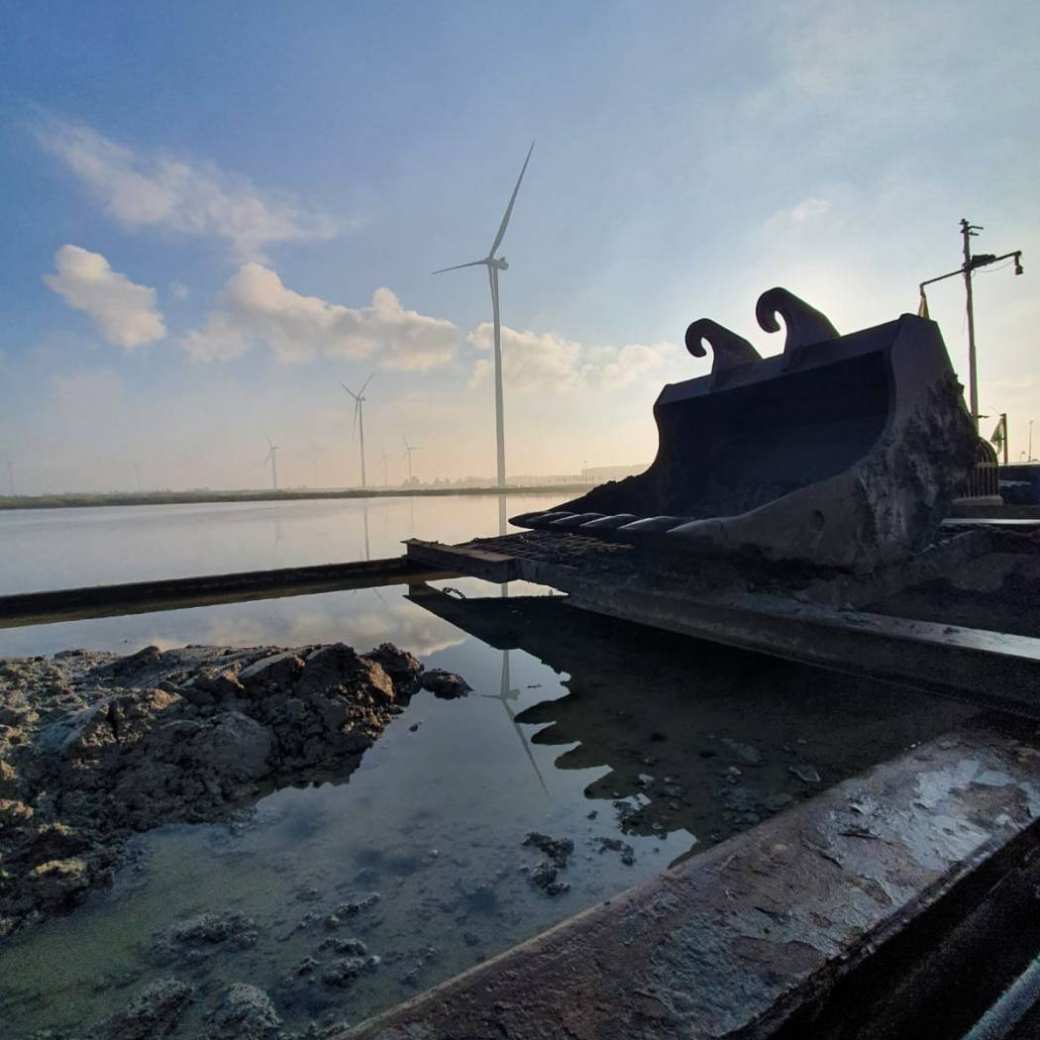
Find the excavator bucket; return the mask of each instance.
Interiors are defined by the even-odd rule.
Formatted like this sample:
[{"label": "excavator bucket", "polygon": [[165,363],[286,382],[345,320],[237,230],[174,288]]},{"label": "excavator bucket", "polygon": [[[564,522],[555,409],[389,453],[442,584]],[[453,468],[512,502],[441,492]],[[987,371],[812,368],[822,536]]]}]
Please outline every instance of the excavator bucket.
[{"label": "excavator bucket", "polygon": [[646,473],[601,486],[545,513],[528,513],[511,520],[516,526],[577,533],[646,545],[678,554],[749,554],[760,558],[863,571],[906,557],[931,542],[952,498],[974,464],[977,438],[937,325],[912,315],[841,337],[825,316],[789,292],[778,287],[761,295],[755,313],[765,331],[779,331],[778,314],[787,329],[783,354],[763,359],[748,341],[707,318],[693,322],[685,333],[689,353],[704,357],[706,341],[713,350],[712,371],[707,376],[665,386],[653,407],[660,440],[657,455]]}]

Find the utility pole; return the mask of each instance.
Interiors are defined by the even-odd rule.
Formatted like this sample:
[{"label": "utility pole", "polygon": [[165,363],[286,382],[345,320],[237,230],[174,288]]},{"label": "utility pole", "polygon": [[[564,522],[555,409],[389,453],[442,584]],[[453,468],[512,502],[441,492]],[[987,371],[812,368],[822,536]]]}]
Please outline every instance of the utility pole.
[{"label": "utility pole", "polygon": [[978,423],[977,376],[977,365],[975,339],[971,266],[972,261],[970,240],[981,228],[970,223],[962,217],[961,222],[963,245],[963,274],[966,291],[966,302],[969,348],[969,376],[970,412],[977,429]]},{"label": "utility pole", "polygon": [[927,303],[924,291],[925,286],[961,274],[965,282],[969,348],[969,397],[970,413],[977,432],[980,417],[978,411],[978,388],[972,283],[971,274],[974,269],[1013,257],[1015,275],[1021,275],[1023,271],[1021,260],[1022,250],[1016,250],[1000,256],[980,253],[972,256],[970,241],[984,227],[971,224],[967,219],[961,218],[961,227],[963,254],[963,266],[957,270],[919,283],[922,316],[927,317]]},{"label": "utility pole", "polygon": [[1003,436],[1002,440],[1003,454],[1003,464],[1008,466],[1008,457],[1009,453],[1008,436],[1007,413],[1001,413],[1000,419],[1001,423]]}]

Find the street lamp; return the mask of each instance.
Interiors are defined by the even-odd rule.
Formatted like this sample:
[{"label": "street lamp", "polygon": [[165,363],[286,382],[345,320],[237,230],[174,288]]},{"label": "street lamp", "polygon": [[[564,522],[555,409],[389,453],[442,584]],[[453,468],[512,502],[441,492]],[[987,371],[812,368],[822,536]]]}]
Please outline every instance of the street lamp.
[{"label": "street lamp", "polygon": [[1015,275],[1021,275],[1023,271],[1021,260],[1022,250],[1016,250],[1000,256],[992,254],[971,254],[970,240],[983,227],[971,224],[963,217],[961,223],[964,263],[959,269],[919,283],[920,301],[919,315],[928,317],[927,301],[924,290],[925,286],[961,274],[965,281],[969,348],[969,390],[970,412],[977,431],[979,417],[976,354],[971,273],[974,269],[1013,257]]}]

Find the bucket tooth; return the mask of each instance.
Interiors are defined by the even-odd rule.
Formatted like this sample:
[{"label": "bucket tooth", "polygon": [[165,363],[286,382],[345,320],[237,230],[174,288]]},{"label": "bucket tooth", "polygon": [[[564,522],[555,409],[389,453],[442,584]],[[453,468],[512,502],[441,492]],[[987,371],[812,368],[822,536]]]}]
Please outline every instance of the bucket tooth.
[{"label": "bucket tooth", "polygon": [[509,523],[514,526],[524,528],[529,527],[545,514],[545,511],[533,511],[515,516],[509,519]]},{"label": "bucket tooth", "polygon": [[631,513],[602,516],[598,519],[588,521],[582,524],[580,530],[598,535],[605,535],[618,529],[624,525],[639,519],[636,515]]},{"label": "bucket tooth", "polygon": [[627,539],[638,538],[663,534],[678,526],[683,525],[689,518],[674,516],[656,516],[642,518],[619,527],[616,532]]},{"label": "bucket tooth", "polygon": [[550,526],[554,529],[570,529],[577,528],[583,524],[592,521],[603,518],[604,514],[600,513],[581,513],[567,516],[552,522]]},{"label": "bucket tooth", "polygon": [[528,521],[526,524],[518,525],[536,529],[542,529],[550,527],[555,521],[564,519],[576,515],[571,511],[554,510],[545,512]]},{"label": "bucket tooth", "polygon": [[862,571],[905,558],[932,541],[956,491],[974,465],[978,440],[936,324],[908,314],[885,324],[841,336],[825,315],[782,288],[773,288],[760,296],[755,310],[759,324],[768,331],[787,327],[784,353],[761,359],[748,341],[708,318],[691,323],[685,339],[691,355],[713,351],[711,375],[664,386],[653,408],[660,441],[655,459],[645,473],[600,486],[525,525],[541,527],[567,516],[601,513],[603,518],[580,524],[581,533],[623,541],[648,539],[676,558],[697,553],[753,553],[756,557]]}]

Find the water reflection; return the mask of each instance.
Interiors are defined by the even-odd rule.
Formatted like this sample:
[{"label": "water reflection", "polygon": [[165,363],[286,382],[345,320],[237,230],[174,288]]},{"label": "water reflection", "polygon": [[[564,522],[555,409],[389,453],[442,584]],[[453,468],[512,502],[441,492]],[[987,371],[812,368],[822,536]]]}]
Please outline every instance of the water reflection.
[{"label": "water reflection", "polygon": [[391,497],[385,498],[12,511],[0,511],[0,594],[82,586],[400,556],[403,541],[412,536],[451,542],[507,531],[506,516],[547,507],[558,495]]},{"label": "water reflection", "polygon": [[[585,790],[586,797],[616,801],[623,832],[632,836],[687,831],[703,843],[716,841],[826,787],[945,731],[973,713],[973,708],[866,679],[826,672],[684,638],[573,610],[559,597],[457,599],[429,587],[413,587],[409,599],[501,650],[503,675],[499,696],[514,726],[540,725],[532,740],[535,745],[563,749],[553,761],[556,769],[601,771]],[[510,705],[521,693],[508,682],[508,654],[519,648],[568,676],[563,682],[568,694],[514,712]]]}]

